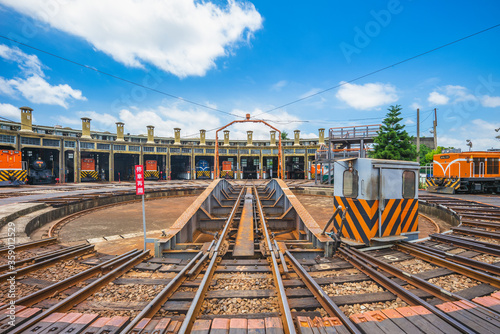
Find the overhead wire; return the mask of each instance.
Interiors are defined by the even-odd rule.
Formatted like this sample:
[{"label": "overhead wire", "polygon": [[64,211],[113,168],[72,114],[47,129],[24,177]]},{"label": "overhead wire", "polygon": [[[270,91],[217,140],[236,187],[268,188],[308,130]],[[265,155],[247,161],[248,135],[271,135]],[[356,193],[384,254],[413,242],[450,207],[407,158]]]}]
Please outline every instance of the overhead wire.
[{"label": "overhead wire", "polygon": [[305,100],[315,96],[317,96],[337,88],[339,88],[345,85],[359,80],[373,75],[396,66],[407,62],[425,55],[462,41],[483,33],[496,28],[500,27],[500,23],[495,25],[471,34],[453,41],[416,55],[397,62],[379,69],[373,71],[350,80],[341,82],[340,84],[327,88],[315,93],[306,96],[292,101],[273,108],[258,114],[253,117],[256,117],[268,113]]}]

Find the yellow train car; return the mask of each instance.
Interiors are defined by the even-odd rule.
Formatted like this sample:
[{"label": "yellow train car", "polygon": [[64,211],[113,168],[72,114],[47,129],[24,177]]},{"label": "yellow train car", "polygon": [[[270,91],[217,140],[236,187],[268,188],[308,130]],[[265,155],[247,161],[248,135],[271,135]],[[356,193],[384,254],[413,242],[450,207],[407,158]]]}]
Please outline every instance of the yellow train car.
[{"label": "yellow train car", "polygon": [[474,152],[447,153],[434,155],[433,162],[433,175],[426,177],[427,191],[431,192],[452,194],[460,192],[469,193],[482,193],[489,192],[500,193],[500,152],[483,152],[478,151]]}]

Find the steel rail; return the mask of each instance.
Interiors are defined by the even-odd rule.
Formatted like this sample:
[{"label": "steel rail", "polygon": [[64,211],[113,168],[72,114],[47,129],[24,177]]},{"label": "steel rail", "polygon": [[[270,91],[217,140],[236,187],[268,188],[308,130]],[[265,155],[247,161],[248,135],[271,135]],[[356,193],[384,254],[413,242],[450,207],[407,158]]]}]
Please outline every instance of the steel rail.
[{"label": "steel rail", "polygon": [[[272,265],[272,269],[274,280],[277,285],[278,298],[281,311],[281,316],[285,333],[288,334],[292,334],[296,333],[290,308],[288,302],[282,279],[280,273],[275,253],[274,254],[271,239],[267,227],[267,225],[260,200],[257,188],[253,185],[255,193],[255,197],[256,201],[261,224],[264,234],[268,249],[270,254]],[[286,263],[283,263],[283,266],[286,266]]]},{"label": "steel rail", "polygon": [[489,309],[472,301],[466,299],[457,294],[450,292],[417,276],[404,271],[372,256],[366,253],[351,249],[350,251],[356,254],[357,257],[360,258],[375,268],[379,268],[396,277],[403,280],[412,285],[420,289],[429,293],[435,297],[445,301],[453,302],[454,301],[464,301],[471,304],[475,307],[484,311],[490,316],[500,320],[500,314],[494,310]]},{"label": "steel rail", "polygon": [[479,221],[463,219],[461,221],[463,225],[482,228],[496,229],[500,229],[500,223],[498,222],[483,221]]},{"label": "steel rail", "polygon": [[498,240],[500,239],[500,233],[491,231],[473,229],[462,227],[452,227],[453,232],[462,234],[467,235],[477,236],[486,238],[490,238]]},{"label": "steel rail", "polygon": [[214,274],[217,262],[219,258],[219,253],[222,243],[226,238],[228,231],[233,222],[237,210],[241,205],[243,194],[246,186],[243,186],[239,194],[228,218],[218,241],[217,242],[213,251],[211,259],[206,269],[202,280],[194,297],[178,332],[180,334],[191,333],[191,331],[197,315],[202,305],[203,300],[208,288]]},{"label": "steel rail", "polygon": [[25,275],[36,270],[42,269],[50,266],[58,261],[63,260],[70,258],[88,253],[94,251],[94,245],[87,245],[87,246],[73,250],[52,258],[30,265],[20,268],[17,270],[5,273],[0,276],[0,283],[5,282],[9,277],[14,276],[18,276]]},{"label": "steel rail", "polygon": [[333,317],[338,317],[350,333],[357,334],[361,334],[361,332],[356,326],[342,311],[321,287],[309,274],[301,265],[297,259],[287,250],[285,253],[290,260],[292,266],[297,274],[302,280],[313,294],[326,311]]},{"label": "steel rail", "polygon": [[467,249],[476,251],[478,252],[496,256],[500,256],[500,249],[497,248],[498,245],[484,243],[472,240],[469,240],[448,235],[435,234],[430,235],[431,239],[437,240],[437,241],[454,245]]},{"label": "steel rail", "polygon": [[377,266],[364,260],[351,250],[342,247],[337,251],[350,263],[359,270],[366,274],[369,277],[385,288],[390,291],[410,305],[414,306],[421,305],[458,330],[463,333],[471,333],[471,329],[465,326],[434,306],[417,296],[410,290],[408,290],[396,283],[378,271]]},{"label": "steel rail", "polygon": [[[281,264],[282,264],[282,268],[284,273],[287,274],[289,273],[289,271],[284,258],[282,251],[281,251],[279,246],[275,238],[274,240],[274,244],[279,256]],[[274,238],[274,235],[273,236]]]},{"label": "steel rail", "polygon": [[[15,265],[16,267],[24,265],[24,264],[35,263],[49,259],[76,249],[82,248],[88,245],[89,244],[81,244],[74,246],[60,249],[43,253],[39,255],[21,260],[17,261],[15,261]],[[0,271],[4,271],[10,268],[11,265],[7,263],[8,264],[2,265],[0,267]]]},{"label": "steel rail", "polygon": [[17,252],[21,250],[37,247],[48,245],[52,244],[57,242],[57,238],[53,237],[54,238],[48,238],[37,241],[33,241],[25,243],[8,246],[0,248],[0,255],[2,255],[6,253],[10,250],[14,250]]},{"label": "steel rail", "polygon": [[455,272],[477,280],[491,285],[497,288],[500,288],[500,279],[486,273],[477,271],[469,268],[463,265],[447,260],[442,257],[436,256],[425,251],[419,250],[410,246],[406,245],[396,245],[396,249],[397,249],[403,252],[408,253],[418,258],[423,260],[451,270]]},{"label": "steel rail", "polygon": [[437,255],[441,256],[445,259],[480,270],[488,272],[500,276],[500,267],[487,263],[475,260],[462,256],[458,254],[453,254],[440,250],[426,246],[415,243],[411,243],[403,242],[402,245],[412,248],[420,250],[428,253],[432,255]]},{"label": "steel rail", "polygon": [[206,260],[210,255],[210,251],[213,247],[215,243],[215,240],[213,240],[209,246],[206,252],[200,260],[193,266],[192,267],[187,274],[187,276],[190,276],[197,275],[200,268]]},{"label": "steel rail", "polygon": [[[70,287],[75,285],[100,273],[105,273],[114,268],[114,266],[119,265],[132,257],[137,255],[140,251],[138,250],[134,250],[125,253],[88,269],[70,277],[41,289],[31,294],[21,298],[15,301],[15,305],[31,306]],[[7,308],[9,304],[0,306],[0,310]]]},{"label": "steel rail", "polygon": [[107,284],[124,273],[131,269],[139,263],[150,257],[149,250],[140,253],[111,271],[59,302],[36,316],[31,318],[24,323],[13,328],[11,334],[17,334],[22,333],[28,330],[28,329],[48,316],[56,312],[64,312],[69,310],[92,294],[94,293]]},{"label": "steel rail", "polygon": [[[186,273],[203,254],[201,250],[200,252],[196,254],[186,266],[157,294],[154,299],[150,301],[138,315],[128,324],[126,328],[121,331],[121,333],[127,333],[131,332],[142,319],[147,318],[152,318],[173,293],[187,278]],[[198,262],[198,263],[202,262],[203,258]],[[207,254],[209,254],[207,250]]]}]

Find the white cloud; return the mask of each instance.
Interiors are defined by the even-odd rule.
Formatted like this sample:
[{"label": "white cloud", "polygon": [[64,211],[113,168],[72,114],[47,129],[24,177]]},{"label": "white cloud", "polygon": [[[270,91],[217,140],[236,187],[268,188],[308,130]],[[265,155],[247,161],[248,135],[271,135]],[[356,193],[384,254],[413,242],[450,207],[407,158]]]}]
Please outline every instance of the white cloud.
[{"label": "white cloud", "polygon": [[429,95],[428,100],[431,104],[442,105],[446,104],[449,102],[450,98],[437,92],[431,92]]},{"label": "white cloud", "polygon": [[456,85],[448,85],[439,87],[429,94],[428,100],[431,104],[440,105],[444,105],[450,103],[456,103],[476,100],[476,97],[472,94],[470,94],[467,88],[462,86]]},{"label": "white cloud", "polygon": [[82,96],[82,92],[79,90],[75,90],[66,84],[62,84],[55,86],[50,85],[46,80],[38,76],[34,75],[25,79],[12,79],[8,81],[12,89],[14,89],[22,94],[22,96],[31,102],[52,105],[59,105],[67,109],[68,108],[68,104],[67,100],[72,98],[78,100],[86,100],[86,98]]},{"label": "white cloud", "polygon": [[500,97],[498,96],[490,96],[486,95],[481,98],[481,104],[485,107],[495,108],[500,106]]},{"label": "white cloud", "polygon": [[442,135],[438,132],[438,145],[440,146],[460,148],[464,151],[468,151],[468,147],[466,145],[466,139],[472,140],[473,145],[473,150],[477,150],[479,151],[486,150],[490,148],[500,148],[500,141],[495,138],[498,134],[495,129],[500,128],[500,122],[493,122],[482,119],[474,119],[465,126],[460,127],[456,129],[453,129]]},{"label": "white cloud", "polygon": [[118,4],[112,0],[82,0],[66,1],[61,5],[55,2],[50,7],[44,2],[33,0],[20,1],[14,0],[1,0],[2,3],[11,7],[18,11],[48,24],[55,28],[85,39],[97,49],[111,56],[116,60],[128,66],[141,67],[148,63],[180,77],[192,75],[202,76],[210,69],[214,67],[217,58],[231,54],[232,50],[239,43],[248,41],[254,32],[262,27],[262,18],[251,3],[229,0],[226,6],[220,6],[210,2],[190,0],[175,0],[165,1],[147,0],[143,1],[131,0],[123,0]]},{"label": "white cloud", "polygon": [[30,55],[26,54],[17,47],[9,48],[8,46],[1,44],[0,47],[0,57],[6,60],[9,60],[17,63],[19,68],[27,75],[36,75],[44,78],[44,74],[42,70],[43,65],[42,64],[36,55]]},{"label": "white cloud", "polygon": [[16,62],[21,70],[22,74],[26,78],[15,77],[17,78],[7,79],[0,76],[0,94],[8,95],[13,98],[18,98],[18,95],[21,95],[30,102],[43,104],[58,105],[68,109],[68,100],[74,99],[79,100],[86,100],[81,91],[72,88],[66,84],[52,85],[45,80],[43,70],[42,72],[43,65],[35,55],[30,55],[26,54],[17,48],[10,48],[5,45],[0,45],[0,57],[4,59]]},{"label": "white cloud", "polygon": [[337,92],[336,97],[350,106],[356,109],[363,110],[373,109],[396,102],[399,98],[396,92],[396,88],[392,84],[376,83],[369,83],[361,85],[340,82],[344,84]]},{"label": "white cloud", "polygon": [[19,121],[20,119],[20,110],[16,107],[10,104],[4,103],[0,103],[0,116],[4,117],[13,121]]},{"label": "white cloud", "polygon": [[418,109],[422,109],[423,108],[421,104],[417,102],[413,102],[410,106],[410,108],[414,110]]},{"label": "white cloud", "polygon": [[285,80],[281,80],[271,86],[271,91],[281,91],[281,89],[287,85],[288,85],[288,82]]}]

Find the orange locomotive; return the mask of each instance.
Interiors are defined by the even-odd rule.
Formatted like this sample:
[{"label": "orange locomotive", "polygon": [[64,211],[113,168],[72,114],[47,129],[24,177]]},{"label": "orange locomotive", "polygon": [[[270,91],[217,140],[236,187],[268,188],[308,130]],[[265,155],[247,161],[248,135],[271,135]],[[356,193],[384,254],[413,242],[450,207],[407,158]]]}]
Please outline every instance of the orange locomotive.
[{"label": "orange locomotive", "polygon": [[232,163],[231,161],[223,161],[222,164],[221,178],[232,178],[234,177],[234,173]]},{"label": "orange locomotive", "polygon": [[464,152],[462,153],[447,153],[434,155],[433,162],[433,175],[427,177],[426,181],[429,192],[447,193],[451,194],[458,192],[478,193],[491,192],[500,193],[500,152]]},{"label": "orange locomotive", "polygon": [[81,161],[81,180],[82,182],[87,181],[97,181],[98,179],[98,171],[95,170],[95,159],[91,158],[82,158]]},{"label": "orange locomotive", "polygon": [[159,176],[160,177],[157,165],[157,161],[155,160],[146,160],[145,163],[145,168],[144,179],[147,180],[159,180]]},{"label": "orange locomotive", "polygon": [[21,152],[12,150],[2,150],[0,153],[0,185],[4,186],[25,184],[27,180],[27,170],[23,165]]}]

